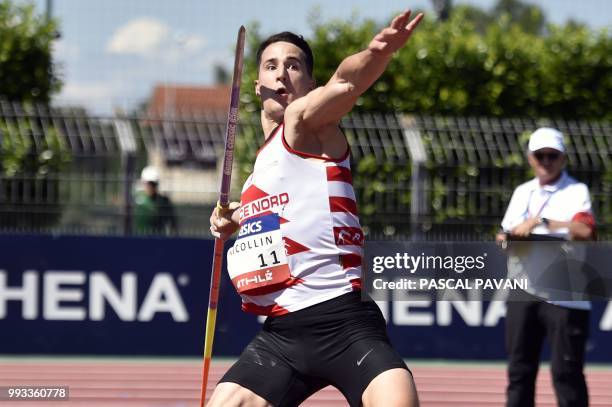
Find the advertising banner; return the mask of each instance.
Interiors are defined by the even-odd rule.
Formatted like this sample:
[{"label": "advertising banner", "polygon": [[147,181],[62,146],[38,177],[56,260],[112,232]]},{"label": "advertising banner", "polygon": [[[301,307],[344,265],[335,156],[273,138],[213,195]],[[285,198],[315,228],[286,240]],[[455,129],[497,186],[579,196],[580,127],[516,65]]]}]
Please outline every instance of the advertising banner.
[{"label": "advertising banner", "polygon": [[[120,355],[197,356],[202,354],[206,310],[214,241],[202,239],[183,239],[24,235],[0,235],[0,354],[71,355]],[[387,290],[376,299],[387,319],[391,340],[403,356],[409,359],[429,358],[466,359],[505,359],[503,333],[505,301],[473,301],[469,293],[449,294],[441,301],[427,290],[402,299],[402,290]],[[215,356],[237,356],[261,327],[261,320],[240,310],[240,300],[225,270],[222,279],[214,349]],[[612,348],[608,345],[612,325],[612,305],[606,300],[594,301],[587,355],[589,361],[612,362]],[[490,264],[505,264],[503,253],[491,249],[486,262]],[[372,279],[366,265],[365,286]]]}]

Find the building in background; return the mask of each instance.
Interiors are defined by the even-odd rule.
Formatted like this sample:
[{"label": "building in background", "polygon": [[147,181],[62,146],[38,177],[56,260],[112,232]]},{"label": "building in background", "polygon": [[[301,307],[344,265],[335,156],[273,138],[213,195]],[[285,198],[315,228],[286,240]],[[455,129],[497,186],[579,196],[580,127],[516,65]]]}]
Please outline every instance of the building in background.
[{"label": "building in background", "polygon": [[164,182],[162,186],[177,204],[203,204],[219,186],[219,170],[222,164],[222,151],[224,143],[225,125],[230,98],[231,89],[228,85],[206,86],[174,85],[157,85],[153,90],[145,112],[145,123],[150,132],[149,137],[144,138],[147,149],[147,165],[152,165],[159,169],[160,177]]},{"label": "building in background", "polygon": [[153,90],[152,95],[148,104],[147,110],[148,116],[159,116],[166,117],[187,118],[195,116],[205,116],[226,115],[229,106],[231,87],[227,85],[207,86],[175,85],[157,85]]}]

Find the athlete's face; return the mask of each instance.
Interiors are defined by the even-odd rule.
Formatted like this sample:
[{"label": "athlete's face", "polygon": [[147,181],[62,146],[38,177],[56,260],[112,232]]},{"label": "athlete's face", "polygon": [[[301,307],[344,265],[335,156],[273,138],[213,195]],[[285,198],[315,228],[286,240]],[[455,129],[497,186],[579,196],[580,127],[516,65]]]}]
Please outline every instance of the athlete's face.
[{"label": "athlete's face", "polygon": [[287,42],[275,42],[266,47],[263,51],[258,69],[258,78],[255,82],[256,94],[261,98],[264,112],[273,117],[280,115],[281,119],[286,107],[295,100],[305,95],[314,88],[314,81],[308,72],[304,53],[299,47]]}]

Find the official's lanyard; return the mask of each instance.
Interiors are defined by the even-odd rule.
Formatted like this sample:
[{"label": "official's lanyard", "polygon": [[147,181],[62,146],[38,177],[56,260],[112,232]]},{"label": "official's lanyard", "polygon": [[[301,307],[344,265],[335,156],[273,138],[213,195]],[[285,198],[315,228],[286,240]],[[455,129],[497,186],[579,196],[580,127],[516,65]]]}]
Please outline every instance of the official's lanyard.
[{"label": "official's lanyard", "polygon": [[535,214],[536,215],[531,215],[531,213],[529,210],[530,203],[533,195],[534,190],[532,190],[528,201],[528,212],[531,218],[539,216],[542,211],[549,201],[553,194],[553,192],[549,192],[549,194],[545,201],[542,204],[539,209]]}]

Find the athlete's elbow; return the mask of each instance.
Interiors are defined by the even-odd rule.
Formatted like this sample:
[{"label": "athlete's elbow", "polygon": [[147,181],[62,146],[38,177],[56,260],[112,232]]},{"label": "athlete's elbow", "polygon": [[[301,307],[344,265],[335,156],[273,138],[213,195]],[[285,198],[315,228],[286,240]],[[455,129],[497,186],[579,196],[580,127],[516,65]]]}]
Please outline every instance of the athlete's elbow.
[{"label": "athlete's elbow", "polygon": [[348,95],[352,95],[356,97],[357,97],[362,93],[357,85],[351,82],[347,82],[345,85],[345,93]]},{"label": "athlete's elbow", "polygon": [[336,106],[339,111],[342,111],[343,115],[349,112],[355,104],[360,96],[367,90],[367,87],[363,87],[356,83],[350,81],[346,81],[338,85],[338,88],[335,93]]},{"label": "athlete's elbow", "polygon": [[343,97],[357,99],[367,88],[362,89],[358,84],[352,81],[342,81],[340,84],[340,93]]}]

